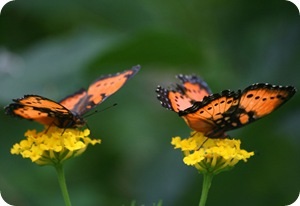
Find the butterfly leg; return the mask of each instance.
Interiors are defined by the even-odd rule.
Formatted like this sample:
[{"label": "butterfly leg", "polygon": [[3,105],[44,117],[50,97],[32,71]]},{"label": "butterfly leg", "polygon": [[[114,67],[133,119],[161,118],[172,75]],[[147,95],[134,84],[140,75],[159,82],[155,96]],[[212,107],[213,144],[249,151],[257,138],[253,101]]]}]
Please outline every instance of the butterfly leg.
[{"label": "butterfly leg", "polygon": [[207,136],[206,138],[201,144],[197,150],[197,151],[201,149],[204,144],[206,143],[209,138]]},{"label": "butterfly leg", "polygon": [[53,122],[49,125],[48,126],[45,131],[45,134],[47,134],[48,130],[49,132],[50,127],[54,125],[54,122]]},{"label": "butterfly leg", "polygon": [[63,135],[67,128],[63,128],[63,130],[61,134],[61,137]]},{"label": "butterfly leg", "polygon": [[[59,127],[55,124],[54,120],[51,124],[49,124],[45,131],[45,134],[49,131],[50,127],[54,126]],[[63,128],[63,130],[61,134],[61,137],[63,135],[67,128],[65,128],[67,127]]]}]

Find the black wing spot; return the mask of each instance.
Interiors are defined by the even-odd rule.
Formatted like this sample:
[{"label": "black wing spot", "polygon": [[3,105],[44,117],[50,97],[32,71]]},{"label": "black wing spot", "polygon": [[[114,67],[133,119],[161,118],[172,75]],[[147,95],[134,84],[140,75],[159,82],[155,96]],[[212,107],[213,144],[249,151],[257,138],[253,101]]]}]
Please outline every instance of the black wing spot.
[{"label": "black wing spot", "polygon": [[245,97],[250,98],[254,97],[253,96],[253,94],[249,94]]},{"label": "black wing spot", "polygon": [[279,99],[284,100],[287,98],[283,96],[279,94],[280,95],[275,96]]}]

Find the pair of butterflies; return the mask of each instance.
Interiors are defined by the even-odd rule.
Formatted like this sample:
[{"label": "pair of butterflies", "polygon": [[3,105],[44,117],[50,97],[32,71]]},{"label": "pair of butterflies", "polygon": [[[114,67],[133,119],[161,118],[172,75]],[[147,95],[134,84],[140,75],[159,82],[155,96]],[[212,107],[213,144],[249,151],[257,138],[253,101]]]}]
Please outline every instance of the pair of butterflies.
[{"label": "pair of butterflies", "polygon": [[[296,89],[290,85],[285,87],[261,83],[252,85],[241,91],[235,91],[225,90],[220,93],[213,94],[206,83],[201,79],[193,75],[178,75],[177,77],[181,82],[172,91],[158,86],[156,91],[162,106],[179,114],[186,122],[190,128],[196,131],[204,133],[207,137],[214,138],[219,138],[226,137],[226,131],[241,127],[263,117],[272,112],[291,98],[295,94]],[[14,102],[8,105],[5,109],[6,114],[23,118],[35,121],[45,125],[54,125],[61,128],[73,128],[85,125],[85,119],[81,116],[101,103],[108,97],[117,91],[132,77],[140,70],[140,66],[136,66],[131,69],[117,74],[103,76],[99,78],[89,86],[88,90],[82,89],[58,102],[49,99],[38,95],[26,95],[22,98],[13,100]]]},{"label": "pair of butterflies", "polygon": [[201,79],[194,75],[178,75],[177,77],[181,82],[181,84],[177,84],[173,89],[166,89],[158,85],[156,92],[158,93],[157,99],[160,100],[162,106],[177,113],[183,118],[190,128],[205,135],[210,138],[223,138],[227,137],[226,132],[243,126],[253,122],[269,114],[289,100],[295,93],[296,89],[291,86],[279,86],[262,83],[257,83],[249,86],[242,91],[241,90],[235,91],[225,90],[220,93],[213,94],[206,83]]},{"label": "pair of butterflies", "polygon": [[131,78],[140,70],[140,66],[138,65],[129,70],[111,75],[102,76],[92,83],[87,90],[83,89],[83,88],[73,94],[68,96],[59,102],[56,102],[47,98],[37,95],[26,95],[22,98],[17,99],[13,99],[13,103],[9,104],[5,109],[5,113],[9,115],[16,116],[26,119],[35,121],[45,125],[54,125],[60,128],[74,128],[82,126],[86,123],[83,117],[84,114],[102,102],[108,97],[117,91]]}]

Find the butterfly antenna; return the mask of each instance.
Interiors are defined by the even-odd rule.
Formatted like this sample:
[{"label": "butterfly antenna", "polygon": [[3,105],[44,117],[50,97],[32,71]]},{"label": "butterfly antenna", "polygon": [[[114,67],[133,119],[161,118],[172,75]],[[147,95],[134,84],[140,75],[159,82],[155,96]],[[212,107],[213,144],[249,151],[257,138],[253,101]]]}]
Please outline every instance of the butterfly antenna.
[{"label": "butterfly antenna", "polygon": [[101,110],[95,110],[91,113],[87,114],[88,115],[83,116],[84,119],[95,114],[95,113],[102,112],[111,108],[118,105],[116,104],[118,103],[114,103],[114,104],[105,108]]},{"label": "butterfly antenna", "polygon": [[90,137],[93,137],[93,133],[90,128],[87,122],[85,125],[88,130],[90,130]]}]

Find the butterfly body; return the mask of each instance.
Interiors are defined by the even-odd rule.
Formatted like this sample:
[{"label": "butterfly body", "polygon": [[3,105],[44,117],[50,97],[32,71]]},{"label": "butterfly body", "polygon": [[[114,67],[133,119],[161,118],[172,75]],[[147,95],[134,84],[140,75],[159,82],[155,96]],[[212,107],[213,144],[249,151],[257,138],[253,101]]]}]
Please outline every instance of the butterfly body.
[{"label": "butterfly body", "polygon": [[54,125],[61,128],[73,128],[80,127],[86,124],[86,123],[82,115],[92,109],[118,90],[132,77],[140,70],[140,66],[136,66],[129,70],[111,75],[102,76],[92,83],[87,90],[81,89],[73,94],[68,96],[59,102],[56,102],[48,98],[37,95],[25,95],[21,98],[13,99],[13,103],[9,104],[5,109],[5,113],[9,115],[35,121],[44,125]]},{"label": "butterfly body", "polygon": [[[158,98],[163,106],[176,112],[183,118],[190,128],[196,131],[204,133],[207,137],[214,138],[223,138],[227,136],[226,132],[244,126],[257,120],[269,114],[289,100],[295,93],[296,89],[291,86],[280,86],[263,83],[257,83],[249,86],[242,91],[240,90],[235,91],[225,90],[220,93],[211,94],[206,84],[204,85],[198,81],[198,94],[200,101],[193,99],[188,100],[190,104],[186,109],[184,105],[190,97],[182,91],[187,91],[188,88],[177,90],[171,90],[165,89],[159,86],[157,90]],[[176,93],[181,93],[182,98],[180,103],[174,98]],[[182,87],[188,87],[188,85],[183,82]]]}]

